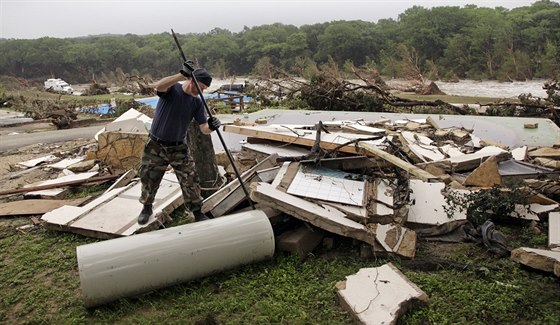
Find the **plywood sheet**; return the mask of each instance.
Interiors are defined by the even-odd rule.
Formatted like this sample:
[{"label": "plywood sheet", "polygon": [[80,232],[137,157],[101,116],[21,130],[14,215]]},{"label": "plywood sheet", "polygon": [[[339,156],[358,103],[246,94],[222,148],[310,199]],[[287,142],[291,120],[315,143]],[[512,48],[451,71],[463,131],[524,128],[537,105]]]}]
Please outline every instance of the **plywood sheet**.
[{"label": "plywood sheet", "polygon": [[143,228],[150,229],[155,227],[169,218],[169,214],[184,201],[176,175],[168,171],[164,176],[157,193],[153,207],[154,213],[146,225],[138,225],[137,218],[143,206],[139,201],[141,186],[140,182],[130,184],[125,187],[115,189],[104,194],[93,201],[80,208],[65,206],[45,214],[42,218],[50,228],[64,230],[98,238],[109,238],[132,235],[137,232],[143,231]]},{"label": "plywood sheet", "polygon": [[10,202],[0,203],[0,216],[30,215],[36,215],[43,214],[66,205],[73,206],[78,206],[89,199],[91,197],[82,198],[71,200],[60,200],[38,199],[34,199],[14,201]]}]

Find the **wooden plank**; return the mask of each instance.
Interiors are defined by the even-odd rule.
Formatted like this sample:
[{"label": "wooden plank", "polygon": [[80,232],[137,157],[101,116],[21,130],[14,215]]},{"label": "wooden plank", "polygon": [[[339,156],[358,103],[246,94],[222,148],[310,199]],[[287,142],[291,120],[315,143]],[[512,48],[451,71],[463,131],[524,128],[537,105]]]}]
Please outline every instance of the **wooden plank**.
[{"label": "wooden plank", "polygon": [[381,158],[398,167],[402,169],[421,180],[426,181],[436,181],[438,178],[435,176],[395,156],[390,154],[367,142],[362,141],[358,143],[360,147],[368,151],[373,155]]},{"label": "wooden plank", "polygon": [[170,220],[169,216],[172,211],[183,203],[182,193],[175,174],[171,173],[165,173],[155,198],[153,206],[154,214],[145,226],[137,224],[137,218],[143,205],[138,202],[141,191],[141,186],[140,182],[130,184],[124,187],[115,189],[101,196],[82,207],[64,206],[45,214],[40,220],[46,221],[46,227],[56,230],[67,231],[103,239],[131,235],[135,233],[156,229],[161,223]]},{"label": "wooden plank", "polygon": [[[212,211],[220,202],[227,199],[230,194],[238,188],[244,193],[237,178],[226,185],[203,201],[201,211],[205,213]],[[268,169],[276,166],[276,160],[278,159],[278,155],[272,154],[245,172],[240,176],[246,186],[248,186],[247,180],[254,177],[257,171]],[[233,196],[235,197],[227,204],[235,206],[240,203],[238,194]],[[240,199],[243,200],[244,196]],[[214,215],[216,218],[218,215]]]},{"label": "wooden plank", "polygon": [[119,177],[121,175],[106,175],[104,176],[95,177],[87,179],[81,179],[70,181],[53,184],[42,185],[22,188],[4,191],[0,192],[0,196],[4,195],[35,191],[50,189],[68,186],[73,185],[77,185],[89,183],[94,182],[99,182],[111,180]]},{"label": "wooden plank", "polygon": [[[234,189],[225,196],[222,200],[218,202],[208,211],[202,211],[205,213],[210,212],[213,217],[219,217],[224,215],[231,211],[242,202],[246,199],[245,193],[239,183]],[[250,184],[258,180],[256,174],[252,173],[248,178],[244,178],[244,183],[248,188]]]},{"label": "wooden plank", "polygon": [[63,206],[65,205],[74,206],[79,206],[90,198],[88,195],[88,197],[70,200],[59,200],[37,199],[22,200],[3,203],[0,203],[0,216],[32,215],[36,215],[43,214]]},{"label": "wooden plank", "polygon": [[549,215],[549,233],[548,244],[549,248],[553,249],[557,249],[560,248],[560,212],[550,212]]},{"label": "wooden plank", "polygon": [[375,244],[375,237],[371,231],[365,226],[347,218],[344,213],[331,207],[326,208],[319,205],[288,194],[276,189],[270,184],[258,182],[251,185],[251,199],[256,202],[279,210],[298,219],[308,222],[317,227],[342,236],[354,238],[365,242],[371,245]]},{"label": "wooden plank", "polygon": [[[293,144],[297,144],[312,147],[315,143],[316,130],[306,130],[305,131],[293,129],[280,130],[279,127],[267,126],[259,126],[247,127],[231,125],[224,125],[224,132],[228,132],[272,140]],[[330,134],[322,134],[321,138],[320,147],[325,150],[332,150],[336,149],[342,152],[357,154],[356,148],[353,144],[340,147],[342,144],[359,139],[364,138],[364,135],[360,135],[349,133],[334,133]]]}]

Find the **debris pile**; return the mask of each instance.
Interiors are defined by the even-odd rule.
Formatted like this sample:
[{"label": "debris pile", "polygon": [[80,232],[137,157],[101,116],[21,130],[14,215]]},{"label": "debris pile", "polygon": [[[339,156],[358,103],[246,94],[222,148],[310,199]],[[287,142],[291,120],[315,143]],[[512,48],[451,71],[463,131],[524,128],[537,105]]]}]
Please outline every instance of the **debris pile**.
[{"label": "debris pile", "polygon": [[[560,168],[560,147],[547,143],[560,140],[560,131],[554,124],[552,137],[541,137],[546,123],[540,120],[535,128],[522,128],[532,139],[537,138],[541,145],[523,145],[511,147],[477,136],[473,130],[462,127],[441,127],[433,116],[413,119],[349,120],[318,121],[314,124],[229,123],[224,125],[223,132],[246,136],[247,140],[234,159],[241,173],[239,180],[232,175],[228,160],[217,157],[223,178],[231,180],[203,201],[202,211],[216,220],[202,221],[212,223],[228,216],[255,208],[266,213],[274,231],[277,249],[292,252],[304,258],[322,244],[326,246],[338,237],[351,238],[360,248],[360,255],[364,257],[391,255],[404,259],[415,259],[418,241],[477,242],[497,257],[511,256],[512,260],[560,276],[560,217],[558,177]],[[51,202],[41,219],[48,227],[104,239],[130,236],[137,233],[155,230],[170,220],[172,211],[184,203],[175,174],[167,172],[159,189],[154,206],[155,216],[144,227],[135,222],[141,206],[138,202],[140,190],[135,174],[151,119],[138,111],[131,110],[96,134],[97,146],[82,156],[47,164],[51,167],[75,171],[51,184],[38,184],[23,191],[43,196],[46,185],[59,192],[48,194],[60,200],[61,187],[76,182],[99,182],[120,177],[102,195],[83,202]],[[336,286],[343,306],[363,306],[347,308],[363,323],[394,322],[413,302],[428,302],[427,296],[390,263],[378,268],[361,270]],[[510,247],[507,236],[500,232],[500,224],[525,223],[541,230],[548,224],[549,248]],[[375,297],[365,297],[359,290],[373,274],[379,275],[379,283],[368,283],[379,290]],[[249,191],[249,197],[245,196],[240,180]],[[382,305],[396,306],[394,310],[384,310]],[[37,164],[29,161],[26,168],[33,168]],[[109,172],[105,179],[101,170]]]}]

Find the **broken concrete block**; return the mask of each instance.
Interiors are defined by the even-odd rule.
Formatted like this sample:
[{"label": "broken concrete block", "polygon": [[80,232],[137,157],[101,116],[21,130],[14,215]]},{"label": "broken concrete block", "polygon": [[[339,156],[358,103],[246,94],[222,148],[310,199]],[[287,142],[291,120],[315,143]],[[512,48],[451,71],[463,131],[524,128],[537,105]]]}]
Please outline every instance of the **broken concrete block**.
[{"label": "broken concrete block", "polygon": [[524,123],[524,128],[529,129],[534,129],[538,128],[538,123]]},{"label": "broken concrete block", "polygon": [[497,161],[496,156],[492,156],[485,161],[470,174],[468,176],[463,184],[463,185],[470,186],[484,187],[501,186],[502,184],[502,180],[500,175]]},{"label": "broken concrete block", "polygon": [[513,250],[511,254],[511,259],[515,262],[528,266],[532,268],[548,272],[554,273],[555,269],[555,264],[560,263],[560,251],[555,251],[522,247]]},{"label": "broken concrete block", "polygon": [[400,256],[407,258],[414,258],[416,250],[416,233],[412,230],[403,227],[399,224],[389,224],[385,225],[379,224],[368,224],[367,227],[374,233],[378,243],[382,246],[385,251],[395,253]]},{"label": "broken concrete block", "polygon": [[358,320],[359,324],[396,324],[399,317],[416,304],[421,304],[428,303],[428,295],[413,283],[401,272],[394,266],[390,262],[380,267],[374,268],[362,268],[355,274],[346,277],[346,281],[341,281],[336,284],[337,293],[339,297],[341,305]]},{"label": "broken concrete block", "polygon": [[114,169],[123,171],[131,169],[137,169],[140,164],[146,142],[148,138],[147,134],[113,132],[112,132],[104,132],[98,135],[98,150],[95,157]]},{"label": "broken concrete block", "polygon": [[296,229],[287,231],[281,234],[278,238],[277,242],[277,246],[279,250],[286,251],[297,254],[300,258],[304,258],[311,252],[321,243],[323,236],[318,230],[313,230],[309,227],[303,226]]}]

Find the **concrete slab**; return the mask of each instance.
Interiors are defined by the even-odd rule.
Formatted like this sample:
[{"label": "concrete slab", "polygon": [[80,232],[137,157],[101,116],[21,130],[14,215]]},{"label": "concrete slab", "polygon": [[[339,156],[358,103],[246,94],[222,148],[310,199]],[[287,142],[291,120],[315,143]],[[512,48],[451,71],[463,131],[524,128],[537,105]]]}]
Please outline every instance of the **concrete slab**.
[{"label": "concrete slab", "polygon": [[[511,252],[511,259],[515,262],[528,266],[532,268],[547,272],[554,273],[556,265],[560,262],[560,251],[547,250],[523,247],[515,249]],[[559,277],[560,275],[556,274]]]},{"label": "concrete slab", "polygon": [[428,296],[416,285],[406,278],[406,276],[390,263],[374,268],[363,268],[353,275],[347,276],[345,281],[340,282],[336,284],[337,293],[339,297],[341,305],[358,320],[359,324],[370,324],[374,325],[385,324],[396,324],[399,317],[416,304],[428,303]]}]

